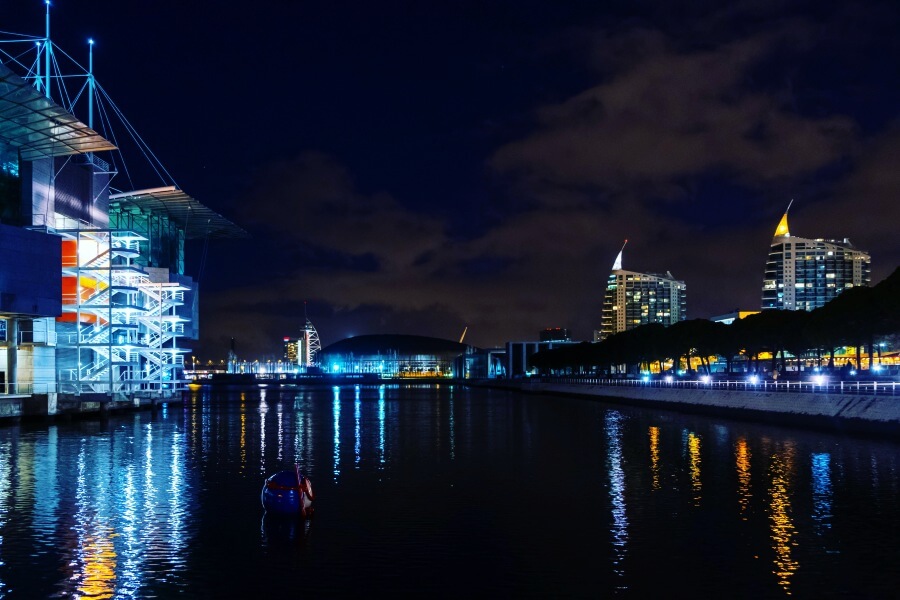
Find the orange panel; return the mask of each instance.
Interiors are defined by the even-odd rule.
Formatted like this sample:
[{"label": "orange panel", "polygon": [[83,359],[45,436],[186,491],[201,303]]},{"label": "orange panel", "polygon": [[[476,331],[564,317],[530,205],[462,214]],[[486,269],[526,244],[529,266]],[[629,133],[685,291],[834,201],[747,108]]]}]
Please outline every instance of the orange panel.
[{"label": "orange panel", "polygon": [[62,240],[62,266],[67,267],[72,267],[77,266],[77,242],[74,240]]}]

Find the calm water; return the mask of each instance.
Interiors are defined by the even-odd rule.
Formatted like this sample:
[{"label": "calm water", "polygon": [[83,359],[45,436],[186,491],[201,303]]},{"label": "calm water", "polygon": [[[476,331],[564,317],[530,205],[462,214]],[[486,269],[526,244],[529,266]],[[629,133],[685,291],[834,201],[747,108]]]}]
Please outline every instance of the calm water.
[{"label": "calm water", "polygon": [[[470,389],[445,385],[196,392],[181,406],[96,420],[0,426],[0,596],[10,598],[83,597],[200,598],[391,595],[436,597],[461,596],[780,598],[897,598],[900,521],[900,447],[897,443],[608,405],[596,401]],[[316,516],[306,524],[266,518],[259,499],[264,478],[297,462],[310,475],[316,494]]]}]

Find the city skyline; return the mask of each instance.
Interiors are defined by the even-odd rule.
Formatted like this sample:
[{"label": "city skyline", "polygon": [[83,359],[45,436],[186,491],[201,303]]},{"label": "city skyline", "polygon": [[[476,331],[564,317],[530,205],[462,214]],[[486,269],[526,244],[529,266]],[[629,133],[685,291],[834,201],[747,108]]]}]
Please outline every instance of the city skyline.
[{"label": "city skyline", "polygon": [[[304,325],[304,302],[325,346],[348,336],[376,333],[414,333],[466,341],[484,348],[534,336],[545,327],[566,327],[580,340],[599,327],[609,264],[628,237],[630,269],[671,272],[689,286],[688,319],[760,307],[759,290],[773,228],[792,198],[791,229],[806,238],[847,238],[872,256],[872,285],[887,276],[900,262],[896,233],[898,118],[900,48],[890,29],[900,10],[890,2],[791,4],[755,2],[725,8],[699,3],[677,10],[657,1],[598,7],[573,3],[436,3],[417,9],[397,4],[280,4],[265,13],[225,1],[210,11],[169,1],[145,7],[59,0],[51,5],[52,39],[73,55],[93,36],[95,74],[185,192],[250,232],[252,239],[190,244],[186,272],[201,283],[200,356],[225,357],[233,337],[240,355],[277,354],[283,336],[297,336]],[[44,3],[20,1],[1,29],[41,35]]]}]

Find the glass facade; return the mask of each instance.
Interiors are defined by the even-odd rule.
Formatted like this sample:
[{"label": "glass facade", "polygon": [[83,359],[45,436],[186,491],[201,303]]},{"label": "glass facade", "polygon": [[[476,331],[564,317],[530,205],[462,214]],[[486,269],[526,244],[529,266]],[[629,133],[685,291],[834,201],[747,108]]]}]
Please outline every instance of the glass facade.
[{"label": "glass facade", "polygon": [[659,323],[667,326],[686,319],[686,284],[682,281],[676,280],[669,272],[665,275],[632,272],[619,269],[613,270],[609,277],[603,304],[600,335],[600,339],[650,323]]},{"label": "glass facade", "polygon": [[140,256],[135,262],[141,266],[163,268],[180,275],[184,275],[184,250],[185,234],[184,227],[172,221],[167,214],[161,211],[154,211],[123,201],[116,201],[111,203],[109,214],[111,228],[133,231],[140,234],[144,238],[140,243]]},{"label": "glass facade", "polygon": [[870,285],[870,256],[865,252],[854,247],[848,239],[838,240],[810,239],[792,236],[787,232],[786,215],[782,220],[784,227],[780,226],[776,233],[783,233],[774,237],[767,260],[762,290],[762,309],[802,310],[809,311],[824,305],[846,289]]}]

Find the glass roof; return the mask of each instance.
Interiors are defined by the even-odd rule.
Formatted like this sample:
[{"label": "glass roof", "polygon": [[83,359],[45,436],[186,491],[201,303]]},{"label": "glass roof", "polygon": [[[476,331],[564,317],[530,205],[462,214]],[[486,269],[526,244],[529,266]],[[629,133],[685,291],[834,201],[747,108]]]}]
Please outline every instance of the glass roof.
[{"label": "glass roof", "polygon": [[19,149],[22,160],[31,161],[39,158],[114,150],[115,146],[61,107],[35,89],[31,84],[11,71],[8,67],[0,64],[0,139]]},{"label": "glass roof", "polygon": [[171,186],[151,189],[133,191],[109,195],[110,210],[116,209],[127,211],[130,205],[145,211],[166,213],[170,219],[184,229],[186,239],[213,238],[246,238],[250,235],[244,230],[208,208],[177,188]]}]

